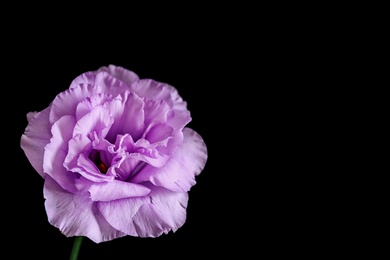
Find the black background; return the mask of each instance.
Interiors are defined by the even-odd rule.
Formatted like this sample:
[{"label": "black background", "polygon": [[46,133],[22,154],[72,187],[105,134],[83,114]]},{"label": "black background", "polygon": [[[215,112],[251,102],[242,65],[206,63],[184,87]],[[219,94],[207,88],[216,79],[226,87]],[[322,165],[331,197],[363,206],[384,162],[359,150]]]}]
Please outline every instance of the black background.
[{"label": "black background", "polygon": [[[333,233],[337,213],[328,213],[321,200],[329,195],[329,190],[316,197],[326,177],[328,161],[320,161],[318,149],[322,149],[325,134],[319,133],[326,123],[315,121],[322,117],[316,108],[325,92],[334,93],[327,88],[332,70],[322,64],[327,48],[319,44],[323,38],[311,37],[312,29],[305,26],[311,22],[284,14],[289,12],[289,7],[278,6],[274,8],[228,4],[212,6],[198,3],[188,5],[152,5],[141,8],[106,3],[85,9],[80,6],[36,6],[23,6],[23,10],[34,10],[27,14],[16,8],[2,25],[1,44],[2,129],[3,133],[2,166],[2,250],[12,255],[12,259],[68,259],[75,238],[66,238],[59,230],[48,223],[43,200],[43,180],[33,169],[20,147],[20,139],[27,124],[26,113],[45,109],[58,93],[67,89],[74,78],[83,73],[111,64],[121,66],[133,71],[141,78],[148,78],[174,85],[188,105],[192,118],[189,126],[202,136],[208,148],[208,160],[202,173],[196,178],[197,184],[190,189],[186,223],[177,231],[157,238],[125,237],[97,244],[85,239],[82,244],[79,259],[109,259],[213,257],[220,258],[228,256],[244,259],[331,254],[334,244],[344,239],[335,232],[328,241],[323,234]],[[330,104],[320,107],[326,110]]]},{"label": "black background", "polygon": [[258,168],[244,161],[252,152],[248,150],[246,137],[258,136],[261,126],[254,127],[250,121],[259,121],[249,113],[256,104],[249,101],[248,94],[260,90],[259,83],[245,85],[245,78],[254,76],[245,68],[246,59],[253,60],[255,53],[245,53],[245,49],[235,47],[230,43],[231,37],[212,30],[203,31],[195,30],[184,33],[179,29],[172,32],[163,28],[151,31],[143,30],[139,33],[111,31],[107,28],[91,32],[87,28],[78,28],[82,33],[75,30],[43,31],[32,33],[36,26],[26,27],[19,35],[24,36],[10,42],[8,50],[11,57],[5,61],[7,82],[4,100],[6,119],[12,127],[7,139],[7,152],[10,156],[5,163],[7,170],[3,177],[5,219],[3,223],[6,227],[5,237],[7,250],[16,258],[43,259],[68,259],[74,239],[65,237],[59,230],[48,223],[44,207],[43,190],[43,180],[32,168],[20,147],[20,138],[27,124],[26,114],[30,111],[39,111],[47,107],[50,101],[60,92],[66,90],[73,79],[82,73],[112,64],[132,70],[142,78],[149,78],[175,86],[188,105],[192,118],[189,126],[202,136],[208,148],[208,160],[203,171],[197,178],[197,184],[191,189],[186,222],[177,232],[154,238],[125,237],[97,244],[85,238],[81,248],[79,259],[133,259],[137,257],[158,257],[169,258],[222,256],[228,253],[238,253],[242,257],[266,242],[259,239],[260,230],[268,229],[264,223],[264,203],[253,197],[254,189],[248,187],[252,177],[257,174]]},{"label": "black background", "polygon": [[[361,216],[372,210],[360,207],[361,199],[355,195],[367,188],[365,184],[354,186],[361,191],[347,191],[351,186],[350,167],[362,165],[343,158],[350,154],[345,141],[357,130],[347,128],[349,115],[361,116],[354,109],[361,104],[348,104],[363,75],[360,69],[371,63],[361,64],[360,46],[362,34],[355,18],[350,19],[351,7],[342,10],[337,6],[301,6],[295,3],[278,3],[253,6],[235,2],[211,5],[198,2],[183,4],[151,4],[139,8],[135,2],[125,4],[101,3],[85,8],[79,5],[31,3],[4,7],[1,19],[0,45],[2,114],[1,209],[2,236],[1,249],[7,259],[68,259],[73,242],[48,223],[43,202],[43,180],[32,168],[20,147],[20,138],[27,124],[26,113],[44,109],[59,92],[66,90],[72,80],[82,73],[112,64],[122,66],[135,72],[142,78],[149,78],[174,85],[187,103],[193,119],[189,125],[203,137],[208,147],[209,157],[204,170],[197,178],[197,183],[190,191],[187,221],[177,232],[151,239],[126,237],[98,244],[85,240],[82,245],[79,259],[133,259],[209,257],[217,258],[232,257],[242,259],[307,257],[311,259],[326,256],[360,254],[367,251],[370,256],[374,251],[366,243],[374,237],[371,233],[363,236],[365,228],[379,230],[370,226],[371,222]],[[349,37],[350,28],[358,31],[357,37]],[[356,203],[358,210],[351,208],[351,203]],[[347,71],[358,66],[359,70]]]}]

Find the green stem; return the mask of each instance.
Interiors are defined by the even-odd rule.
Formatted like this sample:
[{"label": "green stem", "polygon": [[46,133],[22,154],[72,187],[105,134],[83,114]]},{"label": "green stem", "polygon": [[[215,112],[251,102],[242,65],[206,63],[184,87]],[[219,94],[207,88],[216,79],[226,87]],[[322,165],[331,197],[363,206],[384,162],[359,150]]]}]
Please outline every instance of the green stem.
[{"label": "green stem", "polygon": [[77,260],[79,252],[83,238],[82,236],[79,236],[75,238],[71,254],[70,259],[71,260]]}]

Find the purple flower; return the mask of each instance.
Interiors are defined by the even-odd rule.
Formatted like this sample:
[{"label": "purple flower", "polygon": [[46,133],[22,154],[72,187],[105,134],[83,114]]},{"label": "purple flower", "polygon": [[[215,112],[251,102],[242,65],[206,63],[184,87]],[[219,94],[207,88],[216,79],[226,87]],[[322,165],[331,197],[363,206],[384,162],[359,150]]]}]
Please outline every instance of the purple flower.
[{"label": "purple flower", "polygon": [[85,236],[98,243],[125,236],[156,237],[178,229],[185,223],[188,200],[188,191],[196,183],[195,178],[204,169],[207,158],[207,148],[201,136],[186,126],[191,120],[190,112],[175,88],[167,84],[148,79],[141,79],[133,72],[121,67],[110,65],[94,71],[83,73],[71,82],[69,89],[57,95],[47,108],[39,112],[31,112],[27,114],[28,124],[21,138],[21,146],[33,168],[44,178],[44,189],[45,207],[49,223],[57,228],[66,236]]}]

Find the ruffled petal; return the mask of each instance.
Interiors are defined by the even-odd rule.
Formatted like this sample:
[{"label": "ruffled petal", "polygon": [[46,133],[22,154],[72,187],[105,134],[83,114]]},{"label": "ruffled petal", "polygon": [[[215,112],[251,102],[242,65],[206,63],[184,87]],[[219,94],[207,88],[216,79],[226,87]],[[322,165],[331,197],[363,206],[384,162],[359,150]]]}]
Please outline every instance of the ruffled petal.
[{"label": "ruffled petal", "polygon": [[171,231],[175,232],[179,228],[185,223],[186,217],[186,210],[188,203],[188,194],[185,192],[173,192],[160,187],[156,187],[146,184],[147,187],[151,189],[151,193],[147,197],[125,199],[108,202],[98,202],[98,208],[107,221],[115,228],[129,235],[143,237],[157,237],[164,233],[166,234]]},{"label": "ruffled petal", "polygon": [[142,99],[133,93],[125,92],[118,99],[114,100],[110,103],[109,110],[111,115],[114,119],[114,122],[107,136],[107,140],[115,140],[116,135],[121,134],[130,134],[134,140],[139,139],[142,135],[144,128],[144,103]]},{"label": "ruffled petal", "polygon": [[[140,139],[131,147],[127,147],[129,152],[126,156],[146,162],[151,165],[155,167],[162,167],[166,163],[169,158],[169,156],[164,154],[159,153],[155,148],[153,144],[152,146],[149,141],[145,139]],[[125,138],[128,139],[130,138]]]},{"label": "ruffled petal", "polygon": [[187,110],[187,104],[181,97],[178,93],[177,89],[170,85],[165,83],[155,81],[151,79],[141,79],[137,81],[130,85],[131,91],[142,97],[150,98],[156,100],[164,100],[170,107],[179,110],[183,110],[181,111]]},{"label": "ruffled petal", "polygon": [[89,199],[89,194],[85,193],[82,195],[75,195],[64,190],[51,178],[47,177],[45,180],[44,189],[45,207],[47,214],[49,223],[59,229],[66,237],[79,236],[86,236],[96,243],[102,242],[125,236],[126,234],[112,227],[105,219],[97,208],[96,204]]},{"label": "ruffled petal", "polygon": [[104,138],[107,134],[114,120],[110,115],[109,111],[105,108],[101,106],[98,106],[89,113],[80,119],[77,123],[74,128],[73,136],[80,135],[90,136],[93,137],[91,134],[95,132],[99,138]]},{"label": "ruffled petal", "polygon": [[113,97],[117,96],[128,89],[127,85],[120,81],[114,78],[107,73],[103,72],[98,75],[91,72],[87,72],[79,76],[73,80],[69,88],[65,91],[58,94],[53,101],[52,109],[50,116],[50,122],[53,123],[57,120],[64,115],[75,115],[77,106],[80,102],[87,98],[95,95],[101,93],[109,94]]},{"label": "ruffled petal", "polygon": [[175,115],[171,117],[167,120],[166,124],[176,130],[180,130],[184,128],[192,119],[190,115],[190,112],[186,110],[184,111],[176,110],[172,110],[174,114]]},{"label": "ruffled petal", "polygon": [[87,137],[83,135],[75,135],[68,143],[68,152],[66,157],[64,160],[64,166],[67,170],[76,172],[80,168],[77,164],[78,159],[81,153],[89,153],[90,149],[92,148],[92,144],[90,139]]},{"label": "ruffled petal", "polygon": [[98,71],[92,71],[84,73],[75,78],[71,83],[69,88],[71,89],[81,87],[88,86],[88,85],[92,86],[97,91],[92,94],[101,93],[108,93],[115,97],[119,94],[127,90],[128,90],[128,85],[123,81],[116,78],[107,71],[102,70]]},{"label": "ruffled petal", "polygon": [[44,148],[50,141],[51,136],[49,120],[50,106],[49,107],[40,112],[31,112],[27,114],[28,124],[24,132],[21,137],[20,143],[21,147],[29,161],[33,167],[42,177],[47,176],[43,169],[43,164]]},{"label": "ruffled petal", "polygon": [[98,73],[103,71],[107,72],[114,77],[120,80],[126,84],[129,85],[138,80],[140,80],[139,79],[138,75],[131,71],[120,66],[116,66],[111,64],[110,65],[101,67],[94,73]]},{"label": "ruffled petal", "polygon": [[146,127],[148,127],[151,123],[153,127],[154,124],[164,123],[166,122],[171,108],[168,105],[164,100],[158,100],[158,101],[146,98],[144,98],[144,104],[145,102],[144,111],[145,117],[144,122]]},{"label": "ruffled petal", "polygon": [[43,168],[45,172],[49,175],[64,189],[70,192],[76,192],[77,190],[74,185],[74,180],[78,175],[72,172],[67,171],[63,164],[68,152],[68,143],[72,136],[73,127],[76,123],[73,116],[64,116],[57,121],[52,127],[52,137],[49,144],[45,148],[45,152],[43,160]]},{"label": "ruffled petal", "polygon": [[78,173],[87,179],[94,182],[104,182],[113,181],[115,176],[101,173],[98,167],[88,158],[83,154],[80,154],[77,161],[77,165],[79,166],[78,171],[77,169]]},{"label": "ruffled petal", "polygon": [[145,139],[149,141],[151,143],[157,143],[167,139],[171,134],[173,131],[172,127],[169,126],[164,124],[156,124],[158,125],[154,125],[150,130],[148,130],[146,136],[145,134]]},{"label": "ruffled petal", "polygon": [[145,162],[140,161],[138,158],[134,158],[133,156],[125,155],[127,156],[122,156],[120,160],[117,162],[111,165],[109,171],[113,171],[108,174],[110,174],[116,176],[116,179],[119,180],[128,181],[131,177],[131,175],[135,174],[142,166]]},{"label": "ruffled petal", "polygon": [[185,111],[173,110],[174,116],[169,118],[165,124],[175,130],[171,133],[171,138],[164,140],[158,148],[158,150],[162,153],[166,154],[170,154],[175,150],[177,146],[180,146],[183,141],[183,129],[192,119],[189,112]]},{"label": "ruffled petal", "polygon": [[146,162],[150,165],[154,167],[160,167],[164,166],[169,159],[169,156],[162,154],[156,153],[156,154],[152,156],[149,154],[145,152],[141,153],[133,153],[128,155],[127,157],[141,161]]},{"label": "ruffled petal", "polygon": [[50,122],[53,123],[57,121],[60,118],[65,115],[75,115],[76,111],[77,105],[87,97],[92,96],[90,95],[96,94],[97,90],[93,85],[83,85],[67,89],[67,90],[58,94],[54,99],[52,103],[52,107],[50,115]]},{"label": "ruffled petal", "polygon": [[185,102],[179,94],[178,90],[174,87],[168,84],[166,84],[165,87],[170,93],[170,97],[173,103],[173,109],[183,111],[187,111],[187,102]]},{"label": "ruffled petal", "polygon": [[76,119],[78,120],[90,112],[96,107],[102,105],[112,100],[112,96],[108,94],[98,94],[93,96],[85,99],[78,104],[76,110]]},{"label": "ruffled petal", "polygon": [[89,189],[91,196],[92,201],[109,201],[126,198],[135,197],[145,196],[150,193],[150,189],[144,186],[139,184],[129,183],[121,181],[114,180],[110,182],[98,183],[93,183]]},{"label": "ruffled petal", "polygon": [[132,178],[132,182],[137,183],[146,181],[150,181],[157,186],[161,186],[173,191],[177,191],[181,192],[185,191],[189,191],[192,186],[196,184],[195,177],[204,169],[207,159],[207,148],[201,136],[193,130],[189,128],[183,128],[184,139],[183,142],[172,155],[170,160],[166,163],[164,167],[159,168],[151,167],[150,165],[146,165],[142,170],[142,171]]}]

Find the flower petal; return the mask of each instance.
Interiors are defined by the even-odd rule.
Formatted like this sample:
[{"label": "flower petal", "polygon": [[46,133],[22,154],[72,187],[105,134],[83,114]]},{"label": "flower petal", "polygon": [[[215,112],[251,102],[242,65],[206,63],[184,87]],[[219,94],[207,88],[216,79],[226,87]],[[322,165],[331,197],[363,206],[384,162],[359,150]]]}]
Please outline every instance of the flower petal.
[{"label": "flower petal", "polygon": [[158,101],[146,98],[144,98],[144,104],[145,102],[144,111],[145,117],[144,122],[147,127],[151,124],[161,123],[165,123],[167,121],[168,113],[170,112],[170,108],[164,100],[160,100]]},{"label": "flower petal", "polygon": [[62,116],[52,127],[52,137],[49,144],[45,148],[45,152],[43,160],[43,167],[44,171],[54,179],[61,187],[70,192],[76,192],[77,190],[74,185],[74,180],[77,176],[75,173],[67,171],[63,163],[67,155],[68,151],[68,143],[72,136],[73,128],[76,122],[73,116]]},{"label": "flower petal", "polygon": [[107,140],[115,140],[116,135],[121,134],[130,134],[134,140],[139,139],[142,135],[144,128],[144,110],[143,112],[144,104],[143,99],[137,96],[136,94],[127,91],[119,97],[111,102],[109,108],[111,115],[114,119],[114,122],[107,136]]},{"label": "flower petal", "polygon": [[172,138],[171,138],[164,140],[158,148],[159,151],[165,154],[170,154],[175,150],[177,146],[181,145],[182,142],[184,137],[183,138],[183,133],[182,131],[186,124],[188,124],[191,120],[190,114],[189,111],[182,111],[174,110],[174,117],[169,118],[166,123],[169,126],[173,129],[174,129],[173,133],[171,134]]},{"label": "flower petal", "polygon": [[186,210],[188,203],[188,194],[185,192],[173,192],[160,187],[156,187],[149,184],[147,187],[151,189],[151,193],[146,197],[124,199],[108,202],[98,202],[98,208],[107,221],[115,228],[129,235],[143,237],[158,237],[163,233],[167,234],[170,230],[174,232],[184,224],[186,219]]},{"label": "flower petal", "polygon": [[40,112],[31,112],[27,114],[28,124],[24,132],[21,137],[20,144],[26,156],[33,167],[42,177],[47,176],[43,169],[43,164],[44,148],[50,141],[51,136],[49,120],[48,121],[49,116],[50,106],[49,107]]},{"label": "flower petal", "polygon": [[107,102],[111,101],[112,97],[111,95],[107,94],[102,94],[98,94],[90,97],[88,97],[82,101],[77,105],[76,112],[76,119],[78,120],[90,112],[96,107],[104,104]]},{"label": "flower petal", "polygon": [[196,183],[195,178],[203,169],[207,160],[207,148],[201,136],[193,130],[189,128],[183,128],[184,139],[182,145],[173,153],[171,159],[166,163],[164,167],[159,168],[151,167],[150,165],[146,165],[139,174],[132,178],[132,182],[137,183],[145,181],[150,181],[155,185],[164,187],[173,191],[189,191],[192,186]]},{"label": "flower petal", "polygon": [[79,167],[77,171],[81,175],[87,179],[94,182],[103,182],[112,181],[114,178],[114,176],[101,173],[98,167],[88,158],[83,154],[80,154],[77,161],[77,164]]},{"label": "flower petal", "polygon": [[84,100],[87,97],[97,92],[96,88],[92,85],[83,85],[79,86],[67,89],[67,90],[58,94],[54,99],[52,103],[52,107],[50,115],[50,122],[53,123],[57,121],[60,118],[65,115],[75,115],[76,113],[77,104]]},{"label": "flower petal", "polygon": [[110,115],[109,111],[105,108],[99,105],[86,115],[79,120],[74,128],[73,136],[82,135],[88,136],[94,132],[96,132],[99,138],[104,138],[109,130],[109,129],[113,123],[113,119]]},{"label": "flower petal", "polygon": [[127,85],[111,76],[107,73],[103,72],[97,75],[92,72],[88,72],[79,76],[73,80],[69,88],[65,91],[58,94],[53,101],[52,108],[50,115],[50,122],[53,123],[57,120],[64,115],[75,115],[76,111],[77,105],[86,98],[101,93],[109,94],[114,97],[129,89]]},{"label": "flower petal", "polygon": [[156,143],[162,141],[166,139],[170,136],[173,131],[172,127],[168,126],[165,124],[157,124],[150,128],[145,137],[150,143]]},{"label": "flower petal", "polygon": [[114,77],[129,85],[138,80],[140,80],[139,79],[138,75],[131,71],[122,67],[109,64],[111,65],[101,67],[94,73],[98,73],[103,71],[107,72]]},{"label": "flower petal", "polygon": [[132,174],[133,174],[139,170],[146,163],[142,161],[141,162],[138,158],[134,158],[133,156],[125,155],[127,156],[122,156],[119,161],[111,165],[109,169],[108,174],[110,174],[116,176],[116,179],[126,181],[130,179]]},{"label": "flower petal", "polygon": [[68,143],[68,152],[66,157],[64,160],[64,166],[67,170],[76,172],[79,170],[79,166],[77,164],[78,159],[80,155],[80,154],[84,153],[88,154],[92,146],[91,140],[87,137],[82,135],[75,135]]},{"label": "flower petal", "polygon": [[135,92],[138,96],[149,98],[156,100],[163,100],[172,108],[184,111],[187,110],[187,103],[182,99],[178,93],[177,89],[170,85],[165,83],[155,81],[151,79],[141,79],[136,81],[130,85],[131,92]]},{"label": "flower petal", "polygon": [[114,180],[110,182],[98,183],[94,183],[89,189],[90,194],[93,201],[109,201],[126,198],[134,197],[147,196],[151,190],[144,186],[139,184],[129,183],[121,181]]},{"label": "flower petal", "polygon": [[47,214],[49,223],[59,229],[66,237],[79,236],[86,236],[96,243],[102,242],[125,236],[123,232],[117,230],[110,225],[101,214],[97,208],[96,204],[89,199],[89,194],[75,195],[64,190],[51,178],[47,177],[45,180],[44,189],[45,207]]}]

